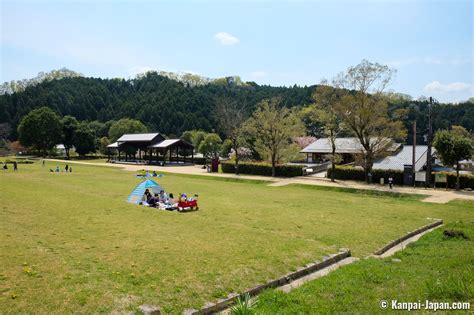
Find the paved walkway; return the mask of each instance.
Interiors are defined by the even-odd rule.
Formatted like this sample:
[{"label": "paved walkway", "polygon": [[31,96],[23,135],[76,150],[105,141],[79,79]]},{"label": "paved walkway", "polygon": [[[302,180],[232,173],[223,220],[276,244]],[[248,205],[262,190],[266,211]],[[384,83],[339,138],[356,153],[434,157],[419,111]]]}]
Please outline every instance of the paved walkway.
[{"label": "paved walkway", "polygon": [[[455,199],[470,200],[474,202],[474,192],[447,190],[439,188],[437,189],[432,189],[405,187],[395,187],[391,190],[387,185],[379,185],[377,184],[369,185],[362,182],[350,181],[340,181],[332,182],[328,179],[314,176],[286,178],[275,178],[263,176],[226,174],[222,173],[209,173],[200,166],[196,165],[188,166],[164,166],[142,165],[104,163],[94,163],[83,161],[66,161],[71,164],[78,164],[121,168],[128,171],[137,171],[145,169],[151,171],[174,173],[230,178],[249,179],[260,180],[270,182],[268,186],[283,186],[291,184],[299,184],[324,186],[370,190],[411,194],[415,194],[428,195],[421,201],[435,203],[446,203]],[[64,160],[48,159],[48,161],[65,162]]]}]

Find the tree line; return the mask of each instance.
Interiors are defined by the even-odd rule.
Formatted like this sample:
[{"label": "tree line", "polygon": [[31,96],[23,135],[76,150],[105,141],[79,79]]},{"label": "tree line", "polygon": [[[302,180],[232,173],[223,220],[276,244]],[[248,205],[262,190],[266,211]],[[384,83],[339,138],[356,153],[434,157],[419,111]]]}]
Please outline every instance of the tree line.
[{"label": "tree line", "polygon": [[[364,60],[359,64],[349,68],[331,80],[312,87],[271,87],[231,80],[215,80],[210,83],[194,84],[185,84],[154,73],[149,73],[132,80],[106,80],[77,77],[48,81],[27,88],[22,92],[0,96],[0,118],[10,120],[2,125],[15,124],[15,119],[20,119],[17,128],[3,128],[11,131],[2,133],[18,138],[23,145],[36,148],[40,154],[45,154],[54,144],[63,143],[68,156],[71,146],[81,155],[98,150],[105,151],[107,145],[125,133],[158,131],[171,137],[179,135],[186,141],[193,143],[196,149],[209,158],[232,152],[237,174],[239,159],[246,154],[256,159],[271,162],[273,176],[277,164],[285,162],[296,156],[300,148],[295,144],[298,137],[307,136],[328,137],[333,149],[329,156],[333,169],[339,160],[336,153],[335,138],[342,136],[354,136],[363,148],[356,156],[356,163],[363,168],[368,179],[375,160],[387,153],[393,141],[410,143],[409,130],[414,119],[420,127],[416,137],[422,137],[426,130],[428,100],[413,101],[407,96],[385,92],[393,77],[393,70],[386,66]],[[458,105],[434,104],[434,129],[448,129],[455,125],[471,135],[473,120],[469,119],[474,113],[473,104],[469,102]],[[469,141],[457,141],[463,134],[457,132],[451,143],[473,144]],[[453,150],[463,152],[463,157],[457,153],[458,161],[466,156],[465,152],[472,152],[472,147]],[[30,106],[34,108],[24,115],[18,114]],[[38,109],[35,102],[49,104]],[[45,101],[37,101],[34,96],[39,97]],[[78,95],[85,97],[77,102]],[[119,105],[113,106],[114,99]],[[454,158],[444,159],[451,162]],[[447,139],[439,136],[435,139]]]},{"label": "tree line", "polygon": [[[180,136],[185,130],[202,130],[208,132],[215,132],[223,136],[223,130],[219,127],[214,114],[218,108],[218,101],[223,98],[228,98],[240,104],[245,104],[249,111],[255,110],[261,101],[279,97],[282,106],[290,108],[296,107],[301,109],[313,103],[314,90],[317,86],[272,87],[251,82],[242,83],[234,78],[225,78],[197,84],[189,80],[181,82],[156,72],[150,72],[133,79],[110,79],[88,78],[67,72],[56,79],[54,75],[49,75],[47,80],[35,80],[35,85],[26,85],[21,88],[0,96],[0,137],[12,140],[18,140],[18,126],[22,118],[32,110],[44,106],[49,107],[61,117],[68,115],[74,117],[79,121],[106,123],[110,121],[117,121],[123,118],[131,118],[139,120],[150,130],[157,131],[171,137]],[[474,107],[471,102],[456,104],[435,104],[433,111],[433,125],[435,129],[445,129],[452,125],[460,125],[472,132],[474,128]],[[402,109],[408,112],[401,120],[408,131],[406,141],[411,144],[411,122],[416,119],[420,131],[427,130],[427,115],[428,101],[424,99],[415,101],[405,95],[391,93],[388,103],[389,113]],[[324,136],[317,123],[308,119],[305,123],[309,135],[319,137]],[[423,143],[423,136],[420,132],[416,143]]]}]

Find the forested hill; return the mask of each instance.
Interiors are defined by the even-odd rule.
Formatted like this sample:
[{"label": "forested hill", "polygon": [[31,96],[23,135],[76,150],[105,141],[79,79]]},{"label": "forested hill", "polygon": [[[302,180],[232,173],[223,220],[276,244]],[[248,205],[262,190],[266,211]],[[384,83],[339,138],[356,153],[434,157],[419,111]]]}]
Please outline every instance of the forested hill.
[{"label": "forested hill", "polygon": [[[303,106],[310,103],[315,86],[307,87],[275,87],[260,85],[250,82],[244,83],[233,77],[213,80],[205,84],[192,84],[175,80],[157,73],[151,72],[131,80],[76,77],[65,77],[61,79],[48,80],[26,88],[22,91],[11,94],[0,95],[0,123],[8,123],[11,128],[10,139],[16,139],[16,129],[21,118],[34,108],[48,106],[61,115],[71,115],[80,120],[107,122],[125,117],[129,117],[141,120],[151,131],[158,131],[164,134],[178,136],[185,130],[199,129],[210,131],[217,129],[213,113],[217,98],[226,96],[246,104],[251,111],[261,100],[274,97],[281,97],[286,107]],[[455,104],[436,104],[433,111],[435,129],[448,127],[454,124],[461,125],[472,132],[474,128],[474,104],[470,103]],[[418,143],[422,143],[422,133],[426,130],[427,120],[427,101],[413,101],[407,98],[392,98],[391,109],[409,108],[409,115],[403,120],[410,134],[406,142],[411,143],[411,126],[413,119],[417,120],[419,135]]]},{"label": "forested hill", "polygon": [[[216,80],[209,84],[195,86],[167,78],[156,73],[149,73],[145,75],[132,80],[89,78],[82,77],[66,78],[44,82],[27,88],[22,92],[0,95],[0,123],[5,122],[10,123],[14,130],[23,116],[35,107],[48,106],[61,115],[73,115],[79,120],[98,120],[102,122],[128,117],[139,119],[151,129],[166,134],[180,135],[184,130],[199,129],[210,131],[216,128],[213,113],[215,107],[216,97],[227,96],[246,104],[251,109],[261,100],[277,96],[281,96],[286,106],[292,106],[308,104],[314,87],[281,87],[261,86],[254,83],[237,84],[232,77],[226,79]],[[16,136],[14,131],[11,136]]]}]

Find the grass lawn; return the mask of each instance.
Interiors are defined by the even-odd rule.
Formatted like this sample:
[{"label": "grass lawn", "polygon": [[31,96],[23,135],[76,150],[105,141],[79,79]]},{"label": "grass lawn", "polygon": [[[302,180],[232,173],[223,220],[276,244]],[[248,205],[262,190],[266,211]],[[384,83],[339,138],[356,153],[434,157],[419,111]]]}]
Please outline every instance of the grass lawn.
[{"label": "grass lawn", "polygon": [[312,186],[270,187],[261,182],[205,177],[167,174],[157,181],[170,192],[200,193],[200,211],[181,214],[132,205],[124,201],[139,180],[130,172],[102,166],[73,165],[73,173],[49,173],[48,169],[65,164],[49,162],[43,167],[37,162],[31,165],[19,165],[19,172],[0,172],[0,310],[7,313],[103,313],[132,311],[142,303],[160,305],[166,313],[178,313],[189,307],[198,308],[205,303],[279,276],[344,247],[351,248],[354,256],[363,257],[407,231],[431,222],[428,218],[442,218],[447,222],[474,221],[474,203],[456,201],[442,205],[422,203],[414,196],[381,196],[360,192],[347,192]]},{"label": "grass lawn", "polygon": [[[338,314],[342,313],[359,314],[371,314],[383,312],[378,304],[382,300],[388,301],[390,306],[387,311],[391,310],[391,300],[397,300],[401,302],[424,302],[428,300],[434,302],[471,302],[471,313],[474,302],[474,221],[458,223],[451,223],[423,236],[419,241],[411,244],[403,251],[397,253],[392,257],[381,260],[372,258],[359,261],[351,265],[346,266],[332,273],[326,277],[310,282],[286,294],[275,290],[266,291],[260,296],[258,314],[312,314],[316,312],[326,314]],[[455,238],[448,238],[443,235],[444,229],[451,229],[462,230],[471,239]]]}]

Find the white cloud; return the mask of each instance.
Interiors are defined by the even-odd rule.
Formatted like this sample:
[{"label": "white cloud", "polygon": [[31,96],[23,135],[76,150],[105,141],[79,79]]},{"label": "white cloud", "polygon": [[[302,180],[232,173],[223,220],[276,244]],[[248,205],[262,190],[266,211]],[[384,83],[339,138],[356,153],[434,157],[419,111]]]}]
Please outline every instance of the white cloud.
[{"label": "white cloud", "polygon": [[472,85],[468,83],[462,82],[456,82],[444,84],[438,81],[434,81],[430,83],[429,83],[425,86],[423,90],[426,92],[439,93],[456,93],[470,91],[468,90],[472,89]]},{"label": "white cloud", "polygon": [[234,45],[238,43],[239,43],[239,39],[236,37],[228,33],[224,32],[219,32],[214,35],[214,38],[218,40],[222,45]]},{"label": "white cloud", "polygon": [[251,72],[251,76],[257,78],[261,78],[266,76],[268,74],[264,71],[258,70],[260,71],[257,71]]}]

